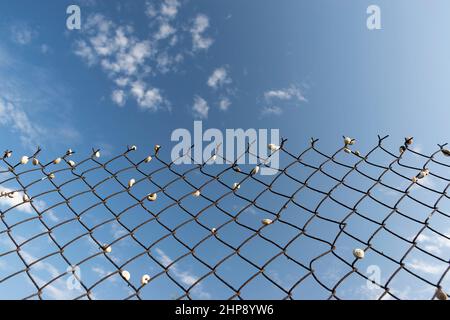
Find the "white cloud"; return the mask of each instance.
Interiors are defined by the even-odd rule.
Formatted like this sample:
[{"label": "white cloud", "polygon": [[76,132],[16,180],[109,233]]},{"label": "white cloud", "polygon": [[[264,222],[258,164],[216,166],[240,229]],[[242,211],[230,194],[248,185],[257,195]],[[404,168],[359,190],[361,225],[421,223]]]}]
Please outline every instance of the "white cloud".
[{"label": "white cloud", "polygon": [[[52,221],[56,223],[60,221],[60,220],[57,216],[53,210],[47,210],[44,215],[50,219]],[[42,214],[42,210],[37,209],[41,212]]]},{"label": "white cloud", "polygon": [[116,85],[120,87],[124,87],[128,85],[130,83],[130,79],[127,77],[120,77],[116,79],[115,80]]},{"label": "white cloud", "polygon": [[222,98],[219,102],[219,106],[220,110],[225,111],[227,111],[229,108],[231,104],[231,101],[227,98]]},{"label": "white cloud", "polygon": [[[151,30],[156,27],[156,31],[152,30],[153,34],[153,38],[155,42],[155,46],[158,45],[158,41],[171,37],[168,43],[172,48],[178,41],[177,28],[172,25],[178,22],[174,18],[176,17],[180,3],[176,0],[165,0],[160,3],[159,10],[155,8],[153,4],[147,2],[147,15],[151,18],[150,25]],[[167,55],[167,48],[162,48],[159,45],[159,50],[161,50]]]},{"label": "white cloud", "polygon": [[100,267],[96,266],[94,266],[93,268],[92,266],[92,271],[98,275],[101,279],[108,277],[107,280],[108,281],[112,283],[118,282],[117,281],[118,277],[110,276],[114,273],[111,271],[107,271]]},{"label": "white cloud", "polygon": [[[430,286],[424,286],[420,288],[414,287],[414,288],[408,285],[407,286],[401,289],[397,289],[393,288],[389,291],[397,297],[404,300],[428,300],[433,296],[435,292],[435,288],[434,288]],[[389,295],[387,295],[383,298],[386,300],[390,300],[394,299]]]},{"label": "white cloud", "polygon": [[[19,191],[14,190],[0,185],[0,191],[3,191],[9,194],[14,192],[14,198],[7,197],[9,196],[4,197],[0,197],[0,207],[5,210],[10,208],[15,207],[15,209],[28,214],[32,214],[36,212],[34,210],[29,202],[24,202],[23,197],[24,193]],[[40,213],[46,208],[46,203],[42,200],[33,200],[33,204]]]},{"label": "white cloud", "polygon": [[112,93],[112,94],[111,98],[114,103],[121,107],[124,106],[124,105],[126,101],[125,92],[122,90],[114,90]]},{"label": "white cloud", "polygon": [[[158,254],[161,260],[161,263],[165,266],[171,265],[169,270],[183,283],[188,286],[192,286],[194,284],[198,281],[199,277],[196,276],[187,271],[183,271],[178,268],[176,264],[172,265],[173,261],[162,249],[156,248],[155,250]],[[204,290],[202,285],[199,282],[191,291],[197,293],[201,299],[210,299],[211,297],[209,293]]]},{"label": "white cloud", "polygon": [[[34,281],[41,287],[45,287],[43,291],[50,299],[61,300],[70,300],[84,293],[82,287],[75,286],[69,290],[68,284],[64,277],[58,278],[48,285],[48,280],[45,280],[35,274],[35,272],[32,272]],[[40,260],[24,250],[21,250],[21,255],[28,264],[35,262],[32,266],[33,270],[44,272],[49,274],[52,280],[63,274],[66,270],[63,272],[59,271],[53,264],[44,260],[36,261]]]},{"label": "white cloud", "polygon": [[[420,234],[417,239],[418,244],[423,244],[423,248],[432,253],[437,255],[441,254],[445,250],[450,250],[450,241],[447,239],[436,234],[435,236],[429,236],[424,234]],[[450,237],[450,231],[448,231],[446,235]]]},{"label": "white cloud", "polygon": [[118,239],[127,234],[126,230],[121,226],[118,224],[115,223],[111,224],[111,233],[113,236],[114,240]]},{"label": "white cloud", "polygon": [[[114,103],[121,106],[134,100],[141,109],[154,111],[163,109],[170,110],[170,103],[162,90],[152,85],[152,79],[159,74],[164,74],[170,71],[177,72],[179,65],[183,62],[185,57],[193,55],[195,51],[206,49],[212,44],[213,40],[205,35],[209,25],[209,18],[203,14],[196,15],[194,19],[186,23],[181,22],[176,19],[181,6],[180,0],[164,0],[159,2],[147,1],[145,7],[145,13],[150,18],[149,29],[145,31],[146,36],[139,35],[131,25],[124,22],[118,23],[101,14],[92,14],[86,18],[80,36],[74,42],[74,54],[79,57],[90,67],[99,67],[115,85],[112,89],[111,98]],[[219,76],[214,85],[219,86],[231,80],[226,76],[223,80]],[[193,44],[191,49],[189,43],[190,39],[189,34],[192,38]]]},{"label": "white cloud", "polygon": [[262,110],[262,112],[261,112],[263,116],[270,115],[281,115],[283,111],[280,107],[276,106],[265,106]]},{"label": "white cloud", "polygon": [[[269,90],[264,93],[264,97],[266,104],[263,108],[261,112],[261,116],[280,115],[283,113],[283,109],[278,104],[285,104],[288,102],[296,102],[298,103],[303,102],[307,102],[307,100],[303,94],[301,89],[293,85],[292,84],[289,88]],[[275,101],[278,105],[272,105]]]},{"label": "white cloud", "polygon": [[442,275],[446,269],[447,268],[443,265],[436,265],[425,262],[420,260],[415,259],[409,264],[408,264],[412,269],[420,271],[426,273],[436,275]]},{"label": "white cloud", "polygon": [[144,97],[145,89],[145,84],[141,82],[137,81],[133,83],[131,87],[131,93],[139,100],[143,98]]},{"label": "white cloud", "polygon": [[169,265],[170,264],[173,262],[171,258],[162,250],[158,248],[156,248],[156,252],[159,254],[161,261],[161,263],[165,266]]},{"label": "white cloud", "polygon": [[198,14],[194,20],[193,25],[190,31],[192,36],[193,46],[194,51],[207,49],[212,45],[213,41],[212,39],[203,35],[206,30],[208,29],[209,25],[209,19],[206,15],[202,14]]},{"label": "white cloud", "polygon": [[[52,277],[56,277],[60,274],[57,268],[51,264],[42,260],[41,260],[36,263],[33,264],[33,268],[37,270],[47,271]],[[27,263],[28,264],[30,264],[40,259],[38,259],[26,251],[22,249],[21,254],[21,255]]]},{"label": "white cloud", "polygon": [[[421,248],[433,254],[442,256],[449,252],[450,252],[450,241],[446,238],[436,234],[428,235],[422,233],[417,237],[417,241]],[[444,265],[435,263],[433,264],[426,261],[421,260],[417,259],[413,259],[409,265],[412,269],[420,271],[426,273],[436,275],[442,275],[446,268]],[[450,236],[450,230],[443,234],[447,235],[445,236]]]},{"label": "white cloud", "polygon": [[39,126],[32,121],[28,116],[26,112],[16,104],[6,100],[0,98],[0,125],[8,126],[18,133],[22,144],[28,147],[36,147],[39,143],[39,137],[44,133],[44,129]]},{"label": "white cloud", "polygon": [[[112,21],[107,19],[102,15],[96,14],[88,17],[85,26],[85,35],[87,35],[87,40],[80,40],[75,43],[75,54],[84,59],[89,66],[98,64],[103,69],[119,88],[114,89],[111,95],[112,101],[119,106],[125,105],[128,94],[135,99],[138,106],[146,110],[155,111],[164,107],[169,108],[169,102],[162,95],[161,91],[157,88],[152,87],[148,82],[144,80],[145,76],[150,74],[151,68],[149,64],[153,59],[156,53],[150,40],[140,40],[136,37],[132,28],[128,26],[118,26]],[[175,31],[166,26],[161,29],[157,36],[158,38],[162,38]],[[168,61],[159,61],[160,64],[169,65]],[[174,63],[173,59],[169,63]]]},{"label": "white cloud", "polygon": [[[0,82],[0,127],[4,126],[11,134],[8,143],[16,146],[20,144],[29,150],[35,149],[37,145],[44,146],[50,144],[54,145],[69,142],[62,140],[60,134],[71,133],[67,138],[80,138],[81,134],[71,125],[72,121],[71,113],[72,107],[70,100],[71,92],[57,76],[49,69],[33,64],[28,63],[22,59],[20,59],[6,49],[0,46],[0,78],[9,80]],[[54,106],[58,106],[57,111],[52,113]],[[7,135],[5,131],[3,138],[6,139]],[[41,84],[36,87],[36,83]]]},{"label": "white cloud", "polygon": [[89,66],[90,66],[94,65],[97,61],[97,57],[92,47],[89,46],[86,41],[82,40],[80,40],[76,42],[74,53],[78,56],[82,57],[86,62]]},{"label": "white cloud", "polygon": [[216,89],[221,86],[231,83],[231,79],[229,78],[228,73],[225,67],[222,67],[215,69],[209,78],[207,82],[208,86],[212,87],[212,88]]},{"label": "white cloud", "polygon": [[[71,300],[85,292],[84,292],[79,288],[76,287],[72,290],[68,290],[66,282],[62,279],[58,279],[51,284],[47,285],[44,289],[44,293],[45,291],[51,299],[56,300]],[[38,277],[34,276],[34,280],[41,286],[43,286],[47,283],[43,280]],[[95,299],[92,293],[90,298]]]},{"label": "white cloud", "polygon": [[[15,243],[8,237],[0,237],[0,245],[2,248],[2,250],[12,250],[17,249],[17,247]],[[28,240],[28,239],[23,236],[19,234],[16,236],[14,236],[14,239],[17,244],[23,243]]]},{"label": "white cloud", "polygon": [[166,39],[167,38],[176,32],[176,30],[168,23],[162,23],[158,31],[155,35],[155,39],[158,40]]},{"label": "white cloud", "polygon": [[[215,69],[210,76],[207,81],[207,85],[215,90],[220,88],[225,90],[226,94],[230,94],[233,90],[228,87],[228,85],[233,82],[226,67],[224,66]],[[224,111],[228,110],[231,103],[230,99],[226,96],[222,96],[219,101],[219,106],[220,110]]]},{"label": "white cloud", "polygon": [[147,88],[145,83],[139,81],[135,81],[131,86],[131,93],[136,99],[139,106],[143,109],[154,111],[158,110],[161,105],[167,105],[168,103],[162,96],[159,89],[155,88]]},{"label": "white cloud", "polygon": [[11,28],[11,37],[14,42],[20,45],[27,45],[31,43],[33,39],[37,36],[37,32],[30,27],[25,24],[16,24],[18,25],[13,25]]},{"label": "white cloud", "polygon": [[307,101],[300,89],[294,86],[285,89],[271,90],[264,93],[264,96],[267,101],[271,101],[276,99],[283,100],[296,100],[300,102],[305,102]]},{"label": "white cloud", "polygon": [[146,6],[145,14],[149,17],[152,18],[156,17],[158,15],[158,11],[155,7],[152,2],[147,1]]},{"label": "white cloud", "polygon": [[160,93],[159,89],[155,88],[151,88],[146,91],[143,98],[138,101],[140,106],[145,109],[155,110],[158,109],[159,105],[164,101]]},{"label": "white cloud", "polygon": [[158,10],[153,3],[149,1],[146,2],[146,9],[145,11],[147,15],[151,18],[157,18],[160,20],[170,20],[175,18],[178,13],[179,8],[181,3],[177,0],[165,0],[161,2]]},{"label": "white cloud", "polygon": [[170,70],[174,70],[173,66],[183,61],[183,55],[179,54],[178,53],[175,57],[171,56],[165,52],[162,52],[162,53],[158,55],[156,59],[157,65],[158,70],[162,73],[166,73],[170,71]]},{"label": "white cloud", "polygon": [[196,33],[203,33],[209,26],[209,19],[206,15],[202,14],[198,14],[195,19],[192,27],[191,32]]},{"label": "white cloud", "polygon": [[96,266],[92,267],[92,271],[98,275],[102,278],[108,275],[110,273],[108,272],[103,269],[99,267],[94,267]]},{"label": "white cloud", "polygon": [[175,18],[178,12],[178,8],[180,5],[180,3],[176,0],[166,0],[162,3],[161,8],[161,13],[162,15],[171,19]]},{"label": "white cloud", "polygon": [[121,76],[125,75],[128,76],[138,76],[142,69],[146,58],[150,56],[151,50],[150,43],[146,41],[138,42],[131,45],[126,49],[110,52],[111,48],[101,48],[98,50],[105,50],[105,57],[101,61],[101,65],[106,72],[110,73],[114,77],[118,74]]},{"label": "white cloud", "polygon": [[342,288],[338,291],[338,295],[341,299],[348,300],[377,300],[382,295],[383,291],[382,289],[368,287],[370,286],[364,285],[362,285],[348,288],[344,289]]},{"label": "white cloud", "polygon": [[194,113],[195,116],[200,118],[203,119],[208,117],[209,109],[209,107],[207,103],[203,98],[199,96],[195,96],[194,99],[194,103],[192,109]]}]

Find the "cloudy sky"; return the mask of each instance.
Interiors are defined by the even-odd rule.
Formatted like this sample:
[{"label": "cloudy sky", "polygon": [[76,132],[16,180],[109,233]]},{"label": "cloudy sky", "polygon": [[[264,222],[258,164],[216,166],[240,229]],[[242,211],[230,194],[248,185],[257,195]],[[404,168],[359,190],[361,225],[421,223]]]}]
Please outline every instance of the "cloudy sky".
[{"label": "cloudy sky", "polygon": [[[416,135],[424,146],[446,141],[447,89],[450,65],[446,58],[450,50],[445,40],[447,2],[440,0],[430,7],[422,1],[406,2],[378,1],[382,12],[382,30],[369,31],[366,26],[368,1],[317,4],[304,1],[266,1],[256,6],[254,1],[239,2],[177,1],[162,3],[147,1],[80,1],[82,12],[82,30],[67,30],[65,12],[69,2],[42,2],[24,1],[16,5],[2,5],[0,64],[1,79],[0,90],[2,101],[0,131],[10,146],[32,148],[38,144],[54,152],[69,143],[80,150],[90,144],[111,149],[128,144],[167,142],[174,128],[192,128],[193,119],[202,119],[208,128],[278,128],[294,145],[303,143],[313,135],[334,146],[343,134],[348,134],[373,144],[377,134],[392,134],[394,142],[406,135]],[[433,122],[434,130],[427,130],[426,122]]]},{"label": "cloudy sky", "polygon": [[[22,0],[0,4],[0,148],[14,150],[16,155],[33,152],[39,145],[50,155],[60,154],[70,147],[87,156],[93,148],[100,148],[105,156],[110,156],[133,144],[150,151],[155,144],[163,145],[162,154],[168,157],[172,143],[169,137],[176,128],[192,129],[194,120],[202,120],[204,128],[280,128],[281,135],[288,138],[288,148],[295,150],[305,147],[311,137],[320,138],[320,145],[329,152],[341,146],[342,134],[357,138],[362,152],[370,150],[377,141],[377,135],[392,135],[387,142],[396,150],[405,136],[415,136],[415,150],[426,152],[449,140],[448,127],[450,96],[450,45],[448,39],[450,3],[446,0],[433,1],[433,5],[421,0],[334,1],[266,0],[230,1],[188,0],[78,1],[81,11],[81,30],[68,30],[66,9],[73,1],[43,1]],[[381,8],[381,30],[368,30],[366,8],[375,3]],[[430,269],[430,263],[415,259],[415,269],[436,274],[443,270]],[[173,273],[188,284],[192,282],[192,274],[178,267]],[[172,259],[162,248],[158,255],[166,262]],[[434,244],[435,250],[448,249],[448,242]],[[99,274],[106,274],[105,265],[91,267]],[[204,287],[197,292],[199,297],[211,297]],[[433,238],[425,235],[421,240],[433,247]],[[65,295],[55,287],[53,296]]]}]

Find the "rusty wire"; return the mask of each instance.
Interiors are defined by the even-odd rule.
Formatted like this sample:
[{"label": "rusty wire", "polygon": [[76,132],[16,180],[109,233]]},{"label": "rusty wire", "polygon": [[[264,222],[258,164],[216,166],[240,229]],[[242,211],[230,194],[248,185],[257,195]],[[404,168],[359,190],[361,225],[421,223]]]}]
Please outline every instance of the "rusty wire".
[{"label": "rusty wire", "polygon": [[[419,240],[425,231],[440,237],[448,245],[450,236],[429,222],[436,215],[449,224],[450,213],[439,207],[440,203],[449,197],[450,175],[445,176],[432,169],[426,174],[445,183],[445,187],[440,189],[421,183],[421,173],[431,165],[436,165],[448,171],[450,164],[440,160],[436,156],[449,156],[444,144],[432,155],[425,155],[410,148],[413,141],[406,138],[399,151],[391,152],[382,144],[387,137],[378,137],[378,144],[364,155],[352,150],[353,142],[344,146],[331,155],[317,149],[317,140],[312,139],[309,147],[298,154],[290,153],[283,139],[277,152],[283,157],[283,164],[273,176],[263,178],[246,168],[217,155],[226,161],[224,165],[195,164],[183,171],[184,167],[161,159],[158,145],[152,155],[139,161],[133,160],[136,147],[128,147],[125,152],[102,163],[99,150],[93,150],[91,156],[76,163],[71,160],[75,155],[71,149],[62,156],[60,165],[53,160],[44,163],[33,159],[40,159],[41,150],[15,163],[15,155],[7,151],[1,158],[0,192],[7,185],[13,185],[0,199],[14,199],[10,207],[1,206],[1,222],[0,237],[5,237],[12,245],[0,253],[0,262],[14,255],[20,259],[22,267],[0,274],[0,290],[19,276],[26,276],[19,281],[32,282],[32,292],[20,297],[24,299],[44,299],[46,291],[62,279],[72,275],[81,286],[75,299],[95,299],[94,289],[116,276],[129,292],[124,299],[146,299],[143,290],[152,290],[152,284],[164,276],[182,292],[173,299],[194,299],[196,289],[211,277],[230,291],[229,299],[245,299],[244,291],[258,278],[263,277],[269,285],[258,297],[270,297],[270,289],[281,293],[280,299],[296,299],[296,290],[311,279],[326,295],[326,299],[341,299],[340,288],[354,276],[370,282],[379,289],[376,299],[400,299],[394,279],[403,271],[420,283],[433,289],[429,295],[430,299],[446,299],[448,288],[443,287],[450,268],[449,258],[422,245]],[[343,256],[339,251],[339,240],[345,236],[355,241],[366,254],[372,253],[376,259],[384,259],[395,266],[379,284],[358,266],[363,260],[353,256]],[[444,264],[436,281],[432,281],[404,263],[413,250]],[[284,284],[267,270],[282,256],[304,272],[288,285]],[[82,269],[91,259],[103,258],[115,269],[88,282],[74,271],[74,265]],[[147,284],[139,283],[140,274],[132,274],[133,280],[128,279],[123,273],[132,263],[143,257],[150,259],[158,271],[151,274]],[[330,284],[315,269],[315,264],[330,256],[348,269]],[[234,257],[256,271],[237,284],[219,270]],[[56,255],[70,268],[65,271],[53,273],[47,281],[38,280],[32,270]],[[388,233],[406,246],[401,255],[394,257],[384,252],[372,241],[382,232]],[[257,263],[244,253],[246,246],[257,238],[277,251],[262,263]],[[318,254],[303,261],[289,251],[299,239],[305,238],[326,248]],[[188,258],[202,266],[203,273],[189,282],[180,281],[178,264]],[[408,237],[388,226],[387,222],[393,216],[403,217],[421,227]],[[44,237],[55,249],[40,257],[27,257],[23,248]],[[372,225],[375,230],[367,231],[367,239],[362,239],[348,230],[349,220],[356,216]],[[368,216],[359,206],[367,200],[375,202],[389,211],[380,221]],[[215,248],[222,256],[214,264],[197,253],[205,244],[213,239],[222,245]],[[336,226],[337,230],[329,240],[310,233],[309,229],[312,224],[326,222]],[[114,258],[114,253],[125,249],[118,244],[125,239],[132,241],[140,250],[122,262]],[[169,239],[184,248],[168,254],[175,259],[160,259],[155,251],[161,243]],[[150,224],[157,224],[165,232],[158,238],[148,242],[137,236],[138,232]],[[413,214],[399,209],[400,204],[408,199],[430,211],[423,220]],[[71,223],[76,223],[84,232],[63,242],[54,234]],[[123,230],[118,237],[108,239],[96,237],[96,231],[113,222]],[[205,232],[201,238],[189,242],[177,234],[192,223]],[[239,220],[249,210],[261,211],[265,218],[257,228]],[[287,241],[279,242],[265,232],[277,225],[287,228],[293,233]],[[135,208],[146,211],[146,218],[133,227],[121,218]],[[327,200],[347,213],[339,219],[327,217],[320,211]],[[248,232],[237,245],[221,237],[223,229],[229,228],[237,234],[239,226]],[[82,238],[88,238],[96,250],[78,253],[77,260],[65,252],[79,245]],[[400,194],[393,205],[372,194],[379,186]],[[421,188],[438,195],[433,205],[411,195],[412,188]],[[100,208],[107,209],[110,218],[94,224],[87,223],[84,217]],[[210,226],[201,219],[212,208],[226,217],[219,225]],[[188,219],[172,226],[162,216],[174,208],[180,213],[188,215]],[[42,228],[41,232],[15,236],[15,230],[31,222],[39,222]],[[346,187],[358,199],[352,205],[335,197],[335,190]],[[320,197],[312,208],[295,197],[306,190]],[[97,200],[80,212],[72,203],[87,194]],[[284,217],[287,209],[297,214],[309,213],[309,218],[300,224]],[[309,182],[318,176],[326,177],[335,183],[328,188],[315,187]],[[347,182],[347,177],[357,174],[371,182],[367,187],[357,186]],[[48,222],[47,215],[63,209],[71,214],[66,219],[60,218],[52,225]],[[122,194],[130,197],[125,208],[117,210],[111,202]],[[282,179],[293,186],[292,193],[277,191],[276,184]],[[391,184],[383,179],[390,174],[406,183],[406,188]],[[86,188],[68,195],[64,190],[67,186],[80,183]],[[278,209],[269,209],[258,201],[264,197],[272,198]],[[119,189],[103,196],[98,190],[114,183]],[[151,197],[133,192],[137,186],[145,183]],[[404,159],[409,156],[422,159],[422,165],[409,165]],[[303,179],[290,171],[296,166],[309,173]],[[251,197],[246,186],[251,182],[261,189]],[[315,165],[305,159],[312,154],[324,160]],[[325,169],[330,164],[344,171],[343,176]],[[44,207],[42,201],[47,195],[59,200]],[[94,183],[87,177],[93,172],[105,178]],[[177,195],[171,188],[180,183],[186,192]],[[120,176],[124,175],[139,177],[130,185]],[[242,207],[230,209],[225,203],[245,203]],[[184,203],[188,201],[201,201],[201,205],[193,208]],[[379,171],[375,176],[364,170],[362,165]],[[266,160],[256,155],[260,167],[265,166]],[[155,208],[160,198],[165,198],[163,207]],[[28,205],[28,215],[17,210]],[[7,219],[13,214],[21,217],[11,222]],[[248,148],[241,157],[250,155],[252,151]],[[1,290],[2,298],[10,298]],[[407,175],[403,169],[416,173]],[[63,181],[58,180],[59,176],[68,177]],[[383,156],[372,160],[379,152]],[[192,177],[202,177],[202,183]],[[207,193],[214,186],[214,193]],[[166,177],[162,183],[158,177]],[[215,172],[211,167],[220,167]]]}]

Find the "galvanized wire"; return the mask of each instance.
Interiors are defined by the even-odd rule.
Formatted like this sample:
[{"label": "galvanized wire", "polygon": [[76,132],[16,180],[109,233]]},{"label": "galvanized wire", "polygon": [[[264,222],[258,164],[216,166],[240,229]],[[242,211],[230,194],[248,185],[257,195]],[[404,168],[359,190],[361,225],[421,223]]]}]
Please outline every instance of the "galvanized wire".
[{"label": "galvanized wire", "polygon": [[[7,200],[11,207],[0,206],[2,227],[0,236],[5,237],[13,244],[10,249],[0,253],[0,262],[15,255],[20,259],[22,267],[0,275],[0,291],[4,299],[9,297],[1,289],[10,281],[24,275],[21,281],[31,281],[35,292],[20,298],[29,299],[43,299],[45,291],[67,276],[73,276],[80,285],[80,293],[74,299],[95,299],[95,289],[117,275],[130,292],[124,299],[144,299],[142,291],[152,285],[158,278],[166,277],[183,293],[175,299],[192,299],[194,291],[204,284],[207,279],[213,278],[230,291],[229,299],[245,299],[242,293],[256,278],[263,277],[270,285],[258,297],[270,297],[270,289],[282,293],[282,299],[294,299],[296,290],[312,279],[319,288],[327,293],[326,299],[341,299],[340,288],[355,275],[367,280],[379,289],[376,299],[400,299],[394,281],[400,272],[405,272],[424,285],[433,288],[430,299],[446,299],[448,290],[442,287],[450,268],[450,261],[443,255],[424,246],[418,241],[425,231],[433,233],[449,245],[450,235],[434,227],[429,221],[437,215],[449,223],[450,213],[439,207],[440,203],[449,197],[450,175],[446,176],[437,170],[424,171],[431,165],[448,171],[450,164],[436,158],[449,156],[443,144],[432,155],[425,155],[411,148],[412,140],[405,139],[399,151],[392,152],[382,144],[387,137],[378,137],[378,144],[364,155],[352,150],[353,142],[347,143],[330,155],[319,150],[315,139],[311,139],[310,146],[298,154],[291,153],[286,146],[286,140],[282,140],[279,147],[271,155],[283,156],[282,164],[275,175],[263,177],[238,165],[238,160],[228,161],[221,153],[214,156],[225,161],[224,165],[210,165],[211,160],[188,167],[163,160],[157,146],[152,155],[140,161],[133,160],[136,147],[129,147],[122,153],[102,163],[98,150],[93,150],[92,155],[76,163],[72,160],[76,155],[70,150],[60,157],[61,161],[40,162],[41,150],[17,162],[15,155],[7,150],[1,158],[0,179],[1,200]],[[355,241],[366,254],[373,253],[396,266],[386,278],[378,282],[358,267],[362,260],[355,256],[350,259],[339,252],[340,239],[345,236]],[[441,270],[437,281],[433,282],[404,263],[414,250],[447,266]],[[145,283],[130,281],[123,273],[129,265],[145,256],[160,269]],[[282,256],[305,272],[287,286],[266,270]],[[101,256],[114,268],[113,272],[101,275],[89,283],[74,270]],[[327,257],[332,257],[349,269],[331,284],[315,271],[315,265]],[[222,274],[219,269],[235,257],[255,271],[238,284]],[[70,269],[55,274],[47,281],[38,280],[33,272],[33,267],[39,266],[57,255]],[[243,252],[256,237],[276,249],[276,253],[262,263],[256,263]],[[328,248],[317,255],[303,261],[290,253],[290,248],[300,239],[306,239]],[[373,240],[382,232],[390,234],[407,247],[397,258],[385,253],[375,245]],[[207,271],[188,282],[180,280],[177,264],[189,258]],[[402,217],[421,226],[412,236],[405,237],[386,223],[393,216]],[[213,238],[224,247],[220,260],[213,263],[196,252]],[[22,248],[44,237],[54,249],[38,258],[27,255]],[[375,228],[364,240],[347,229],[351,217],[358,217]],[[366,199],[376,203],[390,211],[381,221],[370,217],[359,207]],[[324,239],[309,232],[310,225],[326,222],[336,226],[338,230],[331,239]],[[237,246],[221,237],[221,231],[230,226],[242,228],[249,232]],[[135,233],[152,223],[165,230],[162,236],[149,242],[138,237]],[[117,244],[125,239],[131,240],[140,251],[123,261],[114,258],[115,250],[127,250]],[[96,231],[113,222],[122,228],[122,234],[107,241],[96,238]],[[77,246],[81,238],[88,238],[98,248],[92,252],[80,252],[77,261],[65,252]],[[285,244],[264,233],[278,223],[294,233]],[[55,234],[70,223],[75,223],[84,231],[68,241],[61,242]],[[192,224],[206,232],[201,239],[188,243],[177,233]],[[240,221],[240,217],[250,210],[257,210],[267,217],[257,228]],[[135,226],[130,226],[121,217],[136,208],[146,211],[148,217]],[[167,254],[175,259],[161,259],[155,250],[168,238],[182,247]],[[415,212],[404,212],[399,205],[408,200],[429,210],[425,219],[415,218]],[[321,210],[326,201],[347,212],[343,218],[335,219],[322,215]],[[109,213],[109,218],[93,225],[84,222],[85,216],[101,207]],[[214,227],[205,223],[201,218],[212,208],[227,218]],[[187,215],[188,219],[172,227],[162,216],[173,209]],[[437,198],[432,205],[411,195],[412,188],[421,188],[435,194]],[[39,222],[42,232],[16,237],[15,230],[31,222]],[[373,192],[380,187],[399,194],[394,204],[374,196]],[[335,196],[335,191],[343,186],[358,198],[354,204],[344,202]],[[71,215],[51,226],[45,217],[62,207]],[[305,191],[311,192],[321,198],[312,209],[296,197]],[[288,209],[299,213],[308,212],[310,216],[303,224],[291,222],[284,214]],[[81,211],[71,203],[87,195],[97,200]],[[420,182],[428,175],[445,183],[445,187],[440,190]],[[330,189],[313,186],[310,182],[319,176],[334,181]],[[134,193],[136,186],[148,182],[152,187],[150,198]],[[357,175],[371,182],[368,186],[356,186],[346,181],[351,175]],[[118,210],[111,202],[123,195],[128,195],[130,200],[125,208]],[[405,189],[391,184],[384,179],[389,174],[409,184]],[[278,210],[261,205],[259,199],[272,196]],[[242,157],[253,155],[258,159],[258,169],[266,166],[267,161],[252,153],[249,145]],[[282,180],[293,187],[293,192],[278,191],[275,185]],[[83,189],[69,195],[64,192],[65,188],[75,183],[83,185]],[[103,196],[98,190],[112,184],[120,189]],[[251,182],[262,189],[252,196],[245,187]],[[309,173],[303,179],[290,171],[294,166]],[[420,159],[422,165],[409,165],[404,159],[409,156]],[[48,196],[57,199],[52,205],[43,206],[40,200]],[[163,196],[166,200],[163,207],[156,209],[151,205]],[[180,185],[188,191],[177,196],[171,188]],[[343,176],[325,169],[329,165],[344,170]],[[193,208],[185,203],[195,197],[202,204]],[[246,203],[234,212],[225,203]],[[120,177],[124,175],[140,177],[129,184]],[[312,155],[324,160],[315,164],[304,159]],[[88,177],[91,173],[104,178],[93,184]],[[13,213],[22,217],[10,223],[8,217]],[[368,173],[362,166],[380,171],[375,175]],[[206,191],[214,187],[214,198]],[[28,207],[28,215],[17,210]],[[401,170],[408,170],[416,173],[410,176]],[[194,160],[190,152],[182,156]],[[64,181],[57,182],[60,175],[67,177]],[[4,191],[5,184],[15,186]],[[213,172],[212,167],[221,169]]]}]

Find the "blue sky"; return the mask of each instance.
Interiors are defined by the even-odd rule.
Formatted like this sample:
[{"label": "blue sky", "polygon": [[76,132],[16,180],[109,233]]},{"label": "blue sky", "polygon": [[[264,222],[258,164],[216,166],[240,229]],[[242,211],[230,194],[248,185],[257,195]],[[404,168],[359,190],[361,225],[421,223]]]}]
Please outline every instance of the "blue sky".
[{"label": "blue sky", "polygon": [[[445,1],[436,1],[431,7],[423,1],[407,2],[379,2],[382,11],[382,30],[370,31],[366,28],[366,7],[372,2],[312,3],[302,1],[266,2],[256,8],[254,2],[208,2],[181,3],[175,16],[166,18],[173,33],[165,39],[155,40],[161,26],[161,14],[151,17],[145,2],[85,2],[81,9],[84,26],[81,31],[68,31],[65,26],[67,2],[39,4],[25,1],[15,5],[3,5],[2,34],[2,78],[10,78],[9,84],[2,83],[2,95],[22,102],[17,107],[27,111],[34,126],[47,129],[38,142],[58,151],[59,143],[55,131],[65,136],[77,147],[84,146],[87,141],[100,145],[120,146],[134,142],[166,140],[174,128],[191,128],[195,113],[192,109],[197,97],[204,99],[209,107],[208,115],[202,117],[207,126],[223,128],[247,127],[282,128],[282,134],[291,137],[291,143],[302,142],[313,136],[336,143],[343,133],[374,141],[376,134],[389,134],[398,139],[413,133],[425,144],[445,141],[445,123],[449,64],[446,58],[450,50],[445,40],[446,21],[444,13],[447,5]],[[140,106],[129,85],[123,88],[127,97],[122,108],[112,101],[111,96],[122,88],[114,82],[125,78],[123,72],[112,75],[110,70],[100,66],[101,58],[96,54],[81,53],[80,44],[96,36],[100,23],[111,23],[109,37],[118,29],[134,28],[126,36],[135,39],[131,43],[147,43],[149,48],[142,53],[151,55],[136,65],[141,86],[157,95],[154,101]],[[297,89],[303,98],[293,95],[289,101],[266,101],[265,94],[271,90]],[[208,25],[201,34],[207,48],[196,48],[193,39],[193,27],[197,18]],[[227,80],[213,88],[206,84],[215,70],[225,70]],[[3,127],[4,133],[16,146],[21,132],[8,130]],[[431,132],[418,123],[433,120],[436,129]],[[115,61],[118,48],[111,47],[106,60]],[[220,110],[220,101],[226,99],[231,103],[225,112]],[[420,116],[424,106],[432,116]],[[136,73],[128,80],[136,82]],[[53,128],[56,120],[61,128]],[[151,69],[146,76],[143,69]]]},{"label": "blue sky", "polygon": [[[450,94],[450,45],[448,39],[450,3],[444,0],[429,2],[424,0],[372,1],[303,1],[297,0],[199,1],[108,1],[86,0],[76,3],[81,7],[82,21],[81,30],[67,30],[65,10],[71,1],[21,1],[0,4],[0,120],[1,148],[14,150],[16,156],[34,151],[38,144],[50,156],[62,154],[69,146],[82,155],[89,155],[92,147],[101,149],[105,158],[121,152],[129,145],[136,144],[144,157],[156,143],[162,145],[162,156],[169,158],[172,144],[170,134],[177,128],[192,129],[194,120],[202,120],[204,128],[276,128],[288,139],[289,150],[298,150],[308,145],[310,137],[320,138],[321,149],[332,151],[341,146],[342,134],[355,137],[362,152],[368,152],[377,142],[377,134],[391,136],[386,143],[396,151],[405,136],[415,136],[415,150],[428,153],[436,149],[436,143],[447,143]],[[369,31],[366,26],[366,8],[375,3],[381,8],[382,30]],[[226,296],[224,289],[214,283],[203,283],[197,297],[210,298]],[[195,263],[187,261],[175,269],[175,276],[189,280]],[[89,277],[108,272],[108,266],[100,262],[89,266],[84,274]],[[162,296],[169,297],[177,290],[162,281],[158,286]],[[160,258],[166,261],[174,258],[166,255],[179,249],[160,248]],[[312,284],[304,287],[319,297],[324,294]],[[348,297],[358,296],[357,287],[346,289]],[[257,289],[260,284],[247,296],[259,298]],[[54,297],[67,294],[54,287]],[[119,280],[112,283],[126,292]],[[64,265],[59,261],[48,261],[49,265]],[[439,250],[449,249],[445,240]],[[145,297],[156,298],[149,289]],[[138,274],[143,261],[133,273]],[[290,270],[284,265],[278,270]],[[318,181],[325,188],[325,180]],[[375,210],[372,204],[366,210]]]}]

